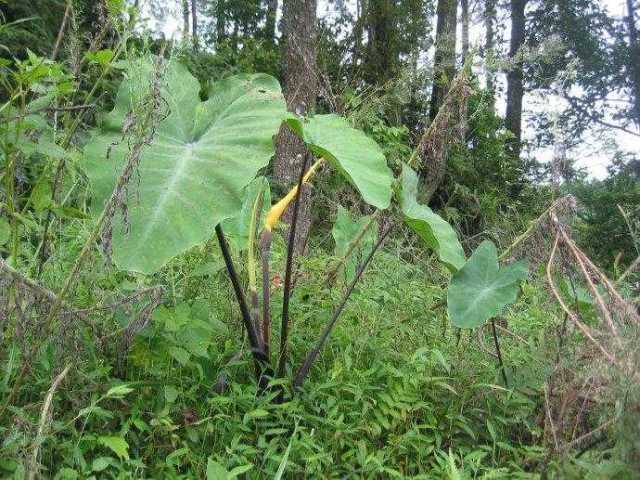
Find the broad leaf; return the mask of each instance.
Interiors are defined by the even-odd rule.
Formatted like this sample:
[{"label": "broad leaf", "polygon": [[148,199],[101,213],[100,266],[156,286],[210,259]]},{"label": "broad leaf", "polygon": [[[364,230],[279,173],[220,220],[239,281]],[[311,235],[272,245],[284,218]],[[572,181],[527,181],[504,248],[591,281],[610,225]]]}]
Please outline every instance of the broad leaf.
[{"label": "broad leaf", "polygon": [[[268,162],[273,153],[273,138],[285,114],[285,105],[277,80],[267,75],[237,75],[216,83],[211,87],[206,102],[199,99],[200,84],[185,68],[174,60],[165,65],[161,93],[171,113],[158,125],[152,145],[144,147],[138,173],[131,181],[128,210],[130,230],[127,234],[121,214],[113,220],[113,259],[121,269],[146,273],[155,272],[174,256],[208,239],[219,222],[236,214],[241,208],[243,189]],[[127,142],[122,140],[122,130],[128,113],[149,91],[153,67],[151,59],[143,59],[131,63],[127,70],[127,77],[121,84],[114,109],[86,147],[84,167],[93,186],[95,204],[94,213],[98,213],[111,194],[128,152]]]},{"label": "broad leaf", "polygon": [[401,208],[404,215],[405,223],[417,233],[424,242],[438,254],[440,260],[444,263],[453,271],[460,269],[465,263],[465,255],[456,233],[449,223],[431,210],[428,206],[419,204],[417,200],[418,182],[417,174],[409,167],[404,164],[401,176],[401,189],[399,193]]},{"label": "broad leaf", "polygon": [[502,311],[504,307],[514,302],[517,298],[519,283],[528,276],[528,267],[526,262],[518,262],[499,268],[496,247],[491,241],[486,240],[480,244],[462,268],[453,275],[448,290],[447,298],[449,318],[454,326],[461,328],[473,328],[479,326]]},{"label": "broad leaf", "polygon": [[390,204],[393,175],[380,148],[374,140],[368,137],[361,131],[354,128],[342,117],[332,114],[316,115],[303,120],[289,119],[288,124],[301,135],[314,154],[325,159],[333,164],[359,191],[366,202],[380,209],[387,209]]},{"label": "broad leaf", "polygon": [[98,443],[108,448],[114,452],[120,459],[129,459],[128,449],[129,447],[128,443],[121,437],[117,436],[100,436],[97,440]]},{"label": "broad leaf", "polygon": [[[354,221],[348,211],[339,205],[335,223],[332,232],[335,243],[334,255],[339,258],[343,258],[353,243],[357,240],[359,235],[371,220],[371,216],[364,216]],[[376,240],[376,226],[369,226],[369,228],[361,239],[359,243],[355,245],[351,254],[344,264],[345,278],[352,279],[356,269],[365,256],[372,248]]]}]

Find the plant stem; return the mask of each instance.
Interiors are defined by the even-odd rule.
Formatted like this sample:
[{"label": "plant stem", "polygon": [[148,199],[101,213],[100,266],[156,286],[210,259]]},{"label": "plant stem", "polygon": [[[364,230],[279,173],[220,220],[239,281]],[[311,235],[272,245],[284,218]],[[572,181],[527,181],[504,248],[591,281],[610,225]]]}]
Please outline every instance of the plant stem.
[{"label": "plant stem", "polygon": [[234,291],[241,313],[244,325],[248,336],[253,358],[256,365],[256,370],[259,378],[262,374],[264,365],[267,359],[264,354],[260,339],[258,337],[252,321],[250,311],[236,271],[233,262],[222,228],[219,223],[215,228],[216,235],[219,243],[224,260]]},{"label": "plant stem", "polygon": [[506,372],[502,357],[500,348],[494,319],[492,317],[491,321],[492,331],[493,337],[496,349],[496,352],[502,375],[505,387],[509,388],[508,383]]},{"label": "plant stem", "polygon": [[264,229],[261,235],[260,242],[262,265],[262,293],[263,297],[262,302],[263,311],[262,322],[262,327],[263,343],[266,357],[270,358],[271,329],[270,306],[270,260],[272,237],[272,230]]},{"label": "plant stem", "polygon": [[325,327],[317,343],[312,350],[309,351],[303,363],[296,373],[293,382],[294,388],[300,388],[307,376],[311,367],[330,335],[356,285],[378,249],[381,247],[386,237],[393,228],[389,225],[381,234],[378,240],[366,258],[358,268],[354,277],[344,294],[332,317]]},{"label": "plant stem", "polygon": [[282,313],[281,328],[281,339],[277,371],[278,377],[283,377],[285,373],[288,353],[289,315],[289,307],[291,291],[291,278],[293,262],[295,250],[295,238],[301,195],[301,190],[304,180],[308,162],[309,155],[305,155],[298,181],[291,221],[289,234],[285,272]]},{"label": "plant stem", "polygon": [[255,249],[257,225],[262,208],[263,198],[263,189],[261,189],[257,195],[253,205],[249,229],[247,252],[247,264],[249,284],[249,293],[251,305],[251,315],[253,325],[264,350],[264,338],[259,319],[259,303],[257,291],[257,282]]}]

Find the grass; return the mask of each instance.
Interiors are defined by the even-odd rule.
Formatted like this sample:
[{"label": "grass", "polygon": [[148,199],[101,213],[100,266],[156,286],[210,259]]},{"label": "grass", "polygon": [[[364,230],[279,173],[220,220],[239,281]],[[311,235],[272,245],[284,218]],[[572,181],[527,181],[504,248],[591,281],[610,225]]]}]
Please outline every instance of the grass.
[{"label": "grass", "polygon": [[[43,398],[59,365],[72,363],[73,369],[54,395],[51,420],[45,429],[40,461],[47,477],[72,478],[204,478],[210,464],[247,478],[274,478],[290,446],[281,478],[457,478],[535,478],[544,459],[539,393],[546,369],[547,334],[556,320],[538,287],[526,285],[522,299],[505,314],[510,329],[528,343],[503,334],[500,342],[515,390],[502,388],[495,360],[479,348],[474,334],[458,334],[448,326],[440,300],[446,292],[439,287],[447,273],[394,238],[376,258],[352,297],[328,347],[314,366],[303,392],[283,404],[257,393],[247,344],[237,342],[241,322],[221,263],[216,263],[215,246],[204,246],[173,262],[152,280],[166,287],[163,301],[148,326],[137,335],[123,365],[119,359],[123,328],[136,313],[125,305],[92,318],[92,328],[79,324],[68,330],[62,351],[52,342],[37,361],[28,388],[12,411],[13,421],[2,425],[2,475],[18,478],[31,451]],[[332,259],[316,246],[302,264],[292,304],[292,360],[298,365],[310,344],[315,341],[345,283],[344,278],[327,288],[323,275]],[[139,287],[135,278],[111,273],[97,260],[95,270],[85,275],[78,289],[80,302],[90,305],[106,291],[122,294]],[[274,245],[273,272],[279,272],[285,248],[281,240]],[[52,285],[61,273],[54,269],[45,278]],[[58,252],[73,259],[73,244]],[[70,231],[69,242],[82,242],[82,236]],[[494,347],[487,329],[484,343],[489,351]],[[274,298],[281,298],[281,287],[275,287]]]}]

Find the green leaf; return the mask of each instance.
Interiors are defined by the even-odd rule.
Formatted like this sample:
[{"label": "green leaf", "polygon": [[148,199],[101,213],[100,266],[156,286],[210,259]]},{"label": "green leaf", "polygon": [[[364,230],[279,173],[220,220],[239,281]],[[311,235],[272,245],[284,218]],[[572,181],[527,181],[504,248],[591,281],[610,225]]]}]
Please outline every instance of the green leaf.
[{"label": "green leaf", "polygon": [[399,193],[401,207],[404,217],[405,223],[416,232],[423,241],[438,254],[440,260],[447,265],[450,270],[454,271],[459,269],[464,265],[465,255],[456,233],[449,223],[431,210],[428,206],[419,204],[417,200],[418,180],[416,172],[404,164],[401,176],[401,188]]},{"label": "green leaf", "polygon": [[481,325],[491,318],[499,314],[505,306],[514,302],[517,297],[519,283],[528,276],[528,267],[526,262],[517,262],[499,269],[496,247],[491,241],[487,240],[481,243],[463,267],[453,275],[448,290],[447,298],[449,318],[454,326],[461,328],[473,328]]},{"label": "green leaf", "polygon": [[165,385],[164,390],[165,401],[170,404],[175,402],[180,392],[175,387],[170,385]]},{"label": "green leaf", "polygon": [[47,179],[43,179],[39,181],[33,189],[31,195],[31,201],[33,205],[36,212],[41,212],[50,207],[52,200],[51,186]]},{"label": "green leaf", "polygon": [[[240,212],[243,189],[268,162],[273,153],[273,139],[285,115],[285,105],[277,80],[267,75],[237,75],[212,84],[206,102],[199,99],[200,84],[184,67],[173,60],[163,67],[162,96],[170,113],[156,128],[156,134],[151,144],[143,148],[140,165],[130,185],[128,217],[131,230],[127,234],[121,212],[117,213],[113,221],[113,260],[122,269],[150,274],[158,270],[171,258],[209,239],[216,224]],[[129,62],[126,78],[119,88],[115,107],[85,148],[84,168],[93,186],[94,204],[93,214],[97,215],[111,195],[128,153],[127,141],[122,139],[123,126],[132,119],[128,112],[136,110],[149,91],[153,73],[153,61],[147,58]]]},{"label": "green leaf", "polygon": [[252,469],[254,465],[250,464],[246,464],[248,465],[243,465],[235,467],[229,472],[227,478],[230,480],[234,479]]},{"label": "green leaf", "polygon": [[207,462],[206,476],[207,480],[226,480],[229,473],[224,467],[217,462],[209,458]]},{"label": "green leaf", "polygon": [[287,123],[302,137],[314,154],[327,160],[347,178],[358,190],[367,203],[381,209],[386,209],[390,205],[393,176],[382,151],[375,141],[367,136],[361,131],[352,127],[347,120],[334,114],[316,115],[303,120],[295,119],[288,119]]},{"label": "green leaf", "polygon": [[114,52],[109,49],[105,49],[94,52],[86,52],[85,57],[88,61],[97,63],[103,66],[108,65],[114,57]]},{"label": "green leaf", "polygon": [[93,472],[100,472],[104,470],[109,467],[109,466],[113,460],[111,457],[99,457],[95,459],[94,459],[92,463],[92,467],[91,468]]},{"label": "green leaf", "polygon": [[169,348],[169,354],[183,366],[187,365],[191,356],[189,352],[182,348],[173,346]]},{"label": "green leaf", "polygon": [[121,398],[134,391],[134,389],[130,387],[126,384],[122,384],[113,387],[108,390],[105,396],[108,397],[114,397]]},{"label": "green leaf", "polygon": [[98,443],[108,448],[114,452],[120,459],[129,459],[128,449],[129,445],[122,437],[114,436],[100,436],[97,440]]},{"label": "green leaf", "polygon": [[[336,218],[332,233],[335,243],[334,255],[339,258],[343,258],[352,244],[364,228],[368,225],[371,220],[371,216],[364,216],[354,221],[348,211],[339,205]],[[344,264],[345,275],[347,279],[353,278],[356,269],[363,259],[363,256],[367,254],[372,248],[376,240],[377,234],[375,226],[370,226],[360,241],[359,245],[355,246],[351,254]]]},{"label": "green leaf", "polygon": [[181,464],[181,458],[188,454],[190,450],[184,447],[174,451],[168,455],[165,459],[165,463],[168,465],[176,466]]},{"label": "green leaf", "polygon": [[11,228],[9,222],[2,218],[0,218],[0,246],[2,246],[6,244],[9,240],[11,236]]}]

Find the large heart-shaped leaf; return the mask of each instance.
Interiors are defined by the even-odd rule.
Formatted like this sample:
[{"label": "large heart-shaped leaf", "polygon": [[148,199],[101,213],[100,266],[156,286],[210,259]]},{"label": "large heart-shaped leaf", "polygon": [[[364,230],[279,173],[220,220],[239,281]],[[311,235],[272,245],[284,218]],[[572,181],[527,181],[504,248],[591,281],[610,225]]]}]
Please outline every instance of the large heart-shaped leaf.
[{"label": "large heart-shaped leaf", "polygon": [[[243,189],[268,162],[273,153],[273,137],[286,113],[285,105],[278,82],[274,78],[262,74],[233,76],[214,84],[208,93],[208,101],[199,99],[200,84],[179,62],[171,61],[164,67],[161,94],[171,113],[158,125],[152,144],[144,148],[139,168],[139,176],[132,181],[128,210],[130,231],[126,234],[121,217],[115,216],[113,227],[113,259],[124,270],[152,273],[176,255],[208,239],[219,222],[234,215],[240,210]],[[128,113],[149,91],[153,70],[153,60],[141,59],[129,64],[126,78],[121,84],[114,109],[86,147],[84,167],[91,182],[96,203],[95,211],[99,211],[111,194],[128,152],[126,142],[121,142],[122,130]],[[110,156],[106,153],[112,145]]]},{"label": "large heart-shaped leaf", "polygon": [[404,164],[401,176],[400,202],[405,222],[409,227],[413,229],[428,246],[437,252],[439,259],[454,271],[462,267],[465,261],[465,255],[456,233],[449,223],[431,210],[428,206],[419,204],[417,200],[418,178],[414,170]]},{"label": "large heart-shaped leaf", "polygon": [[449,285],[447,297],[449,318],[454,326],[461,328],[473,328],[481,325],[489,319],[499,314],[505,306],[514,302],[517,298],[519,282],[526,278],[528,273],[527,263],[521,261],[499,268],[496,247],[491,241],[486,240],[480,244],[462,268],[454,274]]},{"label": "large heart-shaped leaf", "polygon": [[293,118],[288,120],[289,125],[301,136],[314,154],[327,160],[345,176],[359,191],[366,202],[380,209],[386,209],[390,204],[393,176],[391,171],[388,167],[383,152],[374,140],[368,137],[361,131],[354,128],[342,117],[332,114],[317,115],[301,120]]}]

